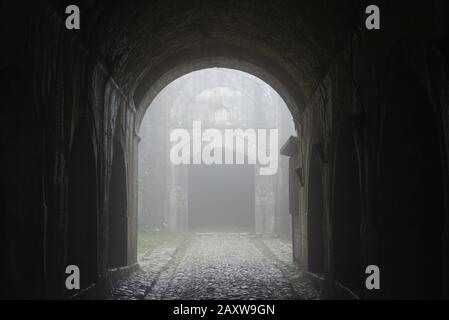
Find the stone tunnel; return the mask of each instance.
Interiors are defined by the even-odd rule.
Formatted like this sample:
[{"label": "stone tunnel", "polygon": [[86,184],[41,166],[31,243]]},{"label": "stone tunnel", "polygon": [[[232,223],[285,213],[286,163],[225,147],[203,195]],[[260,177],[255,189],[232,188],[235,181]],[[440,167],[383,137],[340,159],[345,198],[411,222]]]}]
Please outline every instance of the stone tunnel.
[{"label": "stone tunnel", "polygon": [[[320,282],[322,298],[385,299],[443,299],[449,297],[449,218],[448,214],[449,80],[449,4],[445,1],[432,0],[417,6],[405,1],[375,1],[381,10],[381,30],[368,30],[365,25],[367,1],[252,1],[248,0],[202,1],[76,1],[81,13],[80,30],[68,30],[65,26],[67,1],[39,0],[24,4],[19,1],[2,1],[0,5],[2,49],[0,53],[0,151],[0,257],[0,298],[17,299],[73,298],[74,294],[64,288],[66,266],[76,262],[83,271],[81,295],[109,290],[117,277],[131,274],[138,268],[137,229],[139,129],[148,107],[159,92],[172,81],[192,71],[215,67],[240,70],[260,78],[276,90],[289,108],[297,129],[297,139],[292,141],[292,179],[297,179],[295,212],[292,212],[293,252],[297,266]],[[363,284],[367,265],[379,265],[381,273],[382,290],[367,290]]]}]

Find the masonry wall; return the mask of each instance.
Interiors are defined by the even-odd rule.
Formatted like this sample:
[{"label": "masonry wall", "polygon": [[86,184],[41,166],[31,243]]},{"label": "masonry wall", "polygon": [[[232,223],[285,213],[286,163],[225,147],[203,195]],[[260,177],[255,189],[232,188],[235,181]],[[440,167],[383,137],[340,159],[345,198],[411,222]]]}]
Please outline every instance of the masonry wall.
[{"label": "masonry wall", "polygon": [[15,33],[6,33],[4,38],[10,38],[9,46],[3,50],[1,59],[2,96],[10,109],[1,126],[10,133],[2,136],[2,148],[8,156],[2,159],[2,165],[9,168],[2,179],[2,204],[7,206],[2,212],[2,245],[2,257],[9,257],[2,265],[2,294],[11,297],[61,297],[69,295],[64,286],[67,246],[68,215],[67,208],[67,188],[70,176],[69,163],[71,143],[79,122],[86,122],[91,130],[89,134],[95,157],[97,202],[98,237],[96,245],[98,249],[98,262],[97,279],[101,282],[106,274],[108,213],[108,193],[114,141],[122,147],[126,156],[128,201],[128,266],[136,262],[136,168],[135,157],[137,141],[133,128],[134,110],[123,93],[97,56],[83,43],[83,39],[71,36],[61,26],[63,17],[52,6],[45,2],[30,5],[30,12],[19,9],[20,5],[9,2],[3,4],[5,10],[12,14],[1,21],[9,27],[2,29],[2,33],[14,28]]},{"label": "masonry wall", "polygon": [[[379,183],[379,177],[385,169],[379,161],[382,150],[382,134],[387,139],[394,139],[385,135],[385,123],[388,110],[388,92],[399,88],[398,83],[393,80],[397,75],[410,71],[420,83],[420,89],[427,98],[432,101],[432,106],[426,106],[419,112],[429,112],[439,125],[438,136],[432,138],[440,144],[447,129],[441,124],[445,122],[447,103],[443,87],[447,88],[447,75],[440,76],[448,71],[444,62],[442,44],[447,37],[439,38],[447,32],[445,19],[439,20],[436,11],[443,6],[427,7],[420,23],[415,23],[400,14],[401,8],[391,4],[383,18],[384,27],[395,25],[394,31],[367,32],[362,25],[352,33],[332,62],[322,81],[311,100],[311,107],[301,115],[299,122],[301,126],[299,161],[299,167],[304,168],[306,183],[300,190],[300,218],[297,222],[301,241],[299,248],[301,265],[307,267],[307,194],[308,176],[312,144],[324,144],[322,164],[326,216],[324,220],[326,233],[326,283],[339,284],[326,293],[332,295],[355,293],[341,287],[335,277],[335,233],[335,195],[337,191],[335,185],[336,165],[339,141],[342,131],[349,127],[352,132],[358,158],[360,189],[353,197],[360,197],[361,204],[360,211],[361,217],[360,234],[362,266],[373,264],[383,265],[382,248],[379,243],[386,232],[380,221],[385,207],[382,207],[382,191],[383,185]],[[381,297],[388,298],[395,297],[395,289],[391,288],[379,296],[372,292],[361,290],[357,296],[375,298]],[[404,271],[404,281],[422,277],[425,270],[410,272]],[[413,15],[423,8],[418,6],[408,9],[407,14]],[[440,238],[447,244],[447,224]],[[421,130],[427,127],[415,126],[417,135],[426,135]],[[399,93],[407,102],[407,95],[414,94],[407,90]],[[442,284],[445,289],[437,289],[447,292],[447,277]],[[445,150],[441,155],[441,163],[446,163]],[[415,282],[409,289],[414,291],[419,285]],[[443,258],[440,266],[447,265],[447,258]],[[447,209],[441,209],[441,214],[447,217]],[[448,179],[444,172],[440,177],[442,181]],[[408,217],[400,221],[402,225],[406,225]],[[411,110],[404,107],[403,116]],[[394,231],[400,233],[402,228],[398,226]],[[440,74],[435,82],[435,72]],[[397,121],[398,127],[405,124]],[[391,280],[399,282],[401,277]],[[440,52],[438,59],[435,52]],[[407,264],[402,267],[407,271]],[[424,111],[425,107],[432,109]]]}]

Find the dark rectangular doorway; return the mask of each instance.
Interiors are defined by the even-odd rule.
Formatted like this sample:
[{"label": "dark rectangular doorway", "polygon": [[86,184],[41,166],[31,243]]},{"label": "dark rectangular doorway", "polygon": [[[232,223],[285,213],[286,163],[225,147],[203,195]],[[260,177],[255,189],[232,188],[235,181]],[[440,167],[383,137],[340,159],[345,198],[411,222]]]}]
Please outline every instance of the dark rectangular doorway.
[{"label": "dark rectangular doorway", "polygon": [[191,165],[189,168],[189,187],[188,191],[189,215],[189,227],[194,230],[201,231],[228,231],[249,232],[254,230],[255,224],[254,220],[255,202],[255,170],[254,165],[243,164],[245,165]]}]

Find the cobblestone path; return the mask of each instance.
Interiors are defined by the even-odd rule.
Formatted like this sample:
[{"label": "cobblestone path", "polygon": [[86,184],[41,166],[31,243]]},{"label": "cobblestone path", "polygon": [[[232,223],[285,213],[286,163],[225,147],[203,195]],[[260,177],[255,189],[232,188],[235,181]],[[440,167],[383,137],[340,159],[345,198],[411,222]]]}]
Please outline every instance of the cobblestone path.
[{"label": "cobblestone path", "polygon": [[162,245],[149,253],[141,255],[139,263],[141,267],[139,271],[121,282],[114,290],[112,294],[112,299],[259,299],[317,299],[318,293],[313,286],[296,268],[291,260],[291,245],[286,242],[276,238],[266,238],[245,234],[198,233],[187,237],[177,245]]}]

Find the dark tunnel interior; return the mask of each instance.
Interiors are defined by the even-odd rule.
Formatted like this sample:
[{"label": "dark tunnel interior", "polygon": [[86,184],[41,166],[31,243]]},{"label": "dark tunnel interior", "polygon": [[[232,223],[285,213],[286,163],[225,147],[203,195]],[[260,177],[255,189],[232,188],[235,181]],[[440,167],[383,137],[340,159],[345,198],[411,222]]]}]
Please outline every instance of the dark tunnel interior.
[{"label": "dark tunnel interior", "polygon": [[[5,44],[0,52],[0,299],[212,300],[449,299],[449,2],[438,0],[410,2],[378,0],[375,4],[357,0],[215,1],[79,1],[37,0],[25,5],[20,1],[0,1],[0,36]],[[68,266],[74,266],[80,271],[68,274]]]}]

